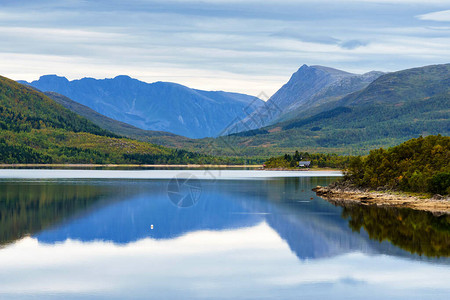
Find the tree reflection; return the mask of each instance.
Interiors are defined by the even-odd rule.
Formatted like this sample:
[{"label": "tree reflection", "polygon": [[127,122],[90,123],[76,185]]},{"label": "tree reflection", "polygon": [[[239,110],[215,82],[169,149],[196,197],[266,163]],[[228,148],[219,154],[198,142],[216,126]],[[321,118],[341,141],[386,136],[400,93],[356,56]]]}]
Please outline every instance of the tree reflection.
[{"label": "tree reflection", "polygon": [[10,183],[1,183],[0,186],[1,191],[0,196],[0,245],[4,245],[24,236],[32,234],[73,215],[74,213],[82,211],[100,199],[106,190],[93,185],[66,184],[42,183],[44,182],[24,184],[16,183]]},{"label": "tree reflection", "polygon": [[360,232],[361,228],[365,230],[371,239],[376,240],[380,242],[386,240],[397,246],[414,254],[423,255],[430,257],[446,257],[450,256],[450,215],[435,216],[431,213],[409,209],[381,208],[374,206],[350,205],[343,208],[342,217],[349,220],[349,227],[354,231]]}]

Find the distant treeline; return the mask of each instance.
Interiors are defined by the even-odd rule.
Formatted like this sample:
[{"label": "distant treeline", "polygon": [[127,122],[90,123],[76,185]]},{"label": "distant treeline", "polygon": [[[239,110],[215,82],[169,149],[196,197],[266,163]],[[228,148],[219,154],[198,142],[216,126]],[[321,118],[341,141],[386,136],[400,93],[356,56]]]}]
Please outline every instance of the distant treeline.
[{"label": "distant treeline", "polygon": [[[57,143],[50,138],[38,138],[37,148],[32,148],[23,144],[11,144],[3,138],[0,137],[0,163],[9,164],[19,164],[28,163],[49,164],[53,163],[82,164],[229,164],[250,164],[261,163],[261,159],[250,159],[227,157],[217,157],[181,150],[164,148],[158,149],[154,149],[151,145],[131,140],[121,139],[115,139],[124,145],[115,145],[110,147],[100,144],[104,141],[95,136],[89,135],[84,136],[74,135],[77,139],[76,143],[69,138],[67,144]],[[94,139],[94,143],[89,143],[89,138]],[[147,146],[140,149],[142,145]],[[110,142],[108,137],[106,142]],[[46,143],[42,143],[45,139]],[[129,151],[130,147],[133,151]]]},{"label": "distant treeline", "polygon": [[349,164],[352,157],[350,156],[342,156],[335,154],[312,153],[295,151],[295,154],[292,155],[288,154],[281,156],[276,157],[272,157],[265,162],[266,168],[283,168],[287,169],[292,168],[298,168],[299,161],[310,161],[311,163],[310,167],[316,167],[323,168],[327,167],[332,168],[343,169],[347,168]]},{"label": "distant treeline", "polygon": [[268,159],[265,163],[266,168],[298,168],[299,161],[311,161],[311,167],[323,167],[336,168],[346,170],[344,179],[357,186],[378,189],[385,189],[446,195],[450,194],[450,137],[438,135],[412,139],[399,145],[386,150],[382,148],[373,150],[366,156],[341,156],[334,154],[309,153],[296,151],[294,155],[288,154]]},{"label": "distant treeline", "polygon": [[450,137],[437,135],[439,136],[428,136],[410,140],[387,150],[382,149],[372,150],[368,156],[364,157],[356,157],[352,158],[346,173],[345,179],[360,187],[392,189],[397,190],[415,192],[427,192],[437,194],[445,195],[450,193]]}]

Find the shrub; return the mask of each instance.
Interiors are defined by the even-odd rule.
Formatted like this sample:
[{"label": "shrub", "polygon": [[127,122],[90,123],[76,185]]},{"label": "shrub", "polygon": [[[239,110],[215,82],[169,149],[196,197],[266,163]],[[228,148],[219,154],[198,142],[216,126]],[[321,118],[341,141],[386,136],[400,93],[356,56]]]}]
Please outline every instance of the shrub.
[{"label": "shrub", "polygon": [[450,194],[450,172],[443,172],[441,173],[435,174],[431,179],[429,189],[430,187],[430,192],[443,195]]}]

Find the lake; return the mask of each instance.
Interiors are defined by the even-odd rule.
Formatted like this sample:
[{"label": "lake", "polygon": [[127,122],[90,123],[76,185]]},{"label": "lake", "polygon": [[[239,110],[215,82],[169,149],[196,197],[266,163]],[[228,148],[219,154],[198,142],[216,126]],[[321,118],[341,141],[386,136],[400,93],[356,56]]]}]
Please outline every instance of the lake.
[{"label": "lake", "polygon": [[417,211],[366,207],[337,207],[318,197],[311,190],[314,186],[327,184],[337,179],[339,172],[298,172],[169,170],[163,171],[0,170],[0,299],[287,299],[445,299],[450,293],[450,218]]}]

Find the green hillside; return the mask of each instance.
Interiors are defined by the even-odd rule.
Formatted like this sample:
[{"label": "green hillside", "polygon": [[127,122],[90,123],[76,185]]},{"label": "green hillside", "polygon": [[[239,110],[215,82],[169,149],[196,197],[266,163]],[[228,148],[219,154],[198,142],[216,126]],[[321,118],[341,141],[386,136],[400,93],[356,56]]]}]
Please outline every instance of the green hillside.
[{"label": "green hillside", "polygon": [[157,145],[123,138],[107,130],[101,128],[85,118],[78,115],[65,108],[38,91],[15,82],[4,77],[0,77],[0,163],[123,163],[142,164],[165,163],[217,163],[236,162],[232,160],[225,160],[181,150],[170,149]]},{"label": "green hillside", "polygon": [[393,146],[412,138],[434,134],[450,135],[450,64],[446,64],[406,70],[387,74],[380,77],[366,88],[360,91],[343,98],[332,106],[328,104],[328,110],[311,116],[300,116],[294,119],[252,131],[243,132],[221,139],[228,139],[228,144],[233,145],[233,151],[242,154],[277,155],[299,150],[312,152],[332,152],[344,154],[363,154],[368,153],[370,149]]},{"label": "green hillside", "polygon": [[436,136],[429,136],[424,138],[413,139],[387,150],[382,149],[372,150],[367,157],[356,157],[351,161],[345,178],[357,186],[365,187],[376,188],[398,189],[403,191],[422,192],[427,192],[441,194],[450,194],[450,137]]},{"label": "green hillside", "polygon": [[445,64],[441,65],[434,65],[416,68],[390,73],[380,77],[364,89],[359,92],[354,93],[342,99],[338,105],[351,106],[369,104],[381,104],[408,103],[409,101],[424,100],[435,95],[446,94],[450,91],[450,64]]},{"label": "green hillside", "polygon": [[28,132],[33,129],[43,129],[47,128],[62,129],[75,132],[86,132],[101,136],[117,137],[116,135],[95,125],[87,120],[64,108],[40,93],[6,78],[0,76],[0,129],[15,132]]}]

